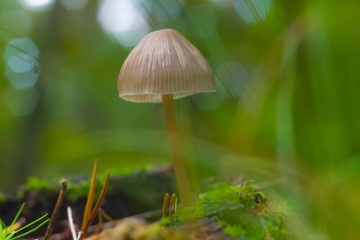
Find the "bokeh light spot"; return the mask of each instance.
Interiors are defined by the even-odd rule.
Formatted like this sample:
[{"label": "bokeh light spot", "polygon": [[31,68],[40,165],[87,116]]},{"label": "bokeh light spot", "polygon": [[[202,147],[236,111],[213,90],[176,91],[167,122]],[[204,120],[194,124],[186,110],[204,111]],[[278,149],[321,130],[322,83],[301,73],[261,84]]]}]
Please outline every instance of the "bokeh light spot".
[{"label": "bokeh light spot", "polygon": [[[24,89],[33,87],[38,79],[39,73],[35,71],[19,72],[14,72],[10,65],[7,65],[6,69],[5,70],[5,75],[10,82],[15,88],[20,89]],[[17,69],[20,66],[16,66]]]},{"label": "bokeh light spot", "polygon": [[23,53],[21,53],[17,55],[12,55],[8,61],[8,66],[16,73],[21,73],[29,71],[33,69],[34,65],[32,62],[32,59],[27,55]]},{"label": "bokeh light spot", "polygon": [[45,11],[51,9],[55,1],[56,0],[19,0],[19,1],[25,8],[36,11]]},{"label": "bokeh light spot", "polygon": [[140,11],[141,6],[140,6],[139,2],[131,0],[102,0],[97,16],[98,21],[103,29],[112,36],[121,44],[126,47],[131,47],[136,45],[139,40],[151,30],[147,23],[146,18],[146,14]]},{"label": "bokeh light spot", "polygon": [[39,50],[35,43],[30,39],[28,38],[17,38],[9,41],[8,42],[3,55],[5,61],[9,60],[11,56],[16,55],[23,53],[24,53],[35,59],[39,56]]},{"label": "bokeh light spot", "polygon": [[270,0],[237,0],[235,3],[235,7],[236,11],[238,14],[245,22],[253,24],[254,23],[258,23],[263,22],[266,18],[267,17],[272,5]]},{"label": "bokeh light spot", "polygon": [[37,106],[39,99],[39,95],[36,89],[32,88],[21,90],[19,90],[10,86],[6,89],[3,97],[3,101],[5,105],[13,115],[18,116],[25,116],[30,115],[33,113]]},{"label": "bokeh light spot", "polygon": [[5,70],[5,74],[10,83],[17,89],[22,89],[29,88],[33,87],[37,80],[40,72],[40,67],[37,58],[39,55],[39,50],[32,40],[28,38],[19,38],[17,39],[13,39],[8,42],[4,52],[3,57],[7,64]]}]

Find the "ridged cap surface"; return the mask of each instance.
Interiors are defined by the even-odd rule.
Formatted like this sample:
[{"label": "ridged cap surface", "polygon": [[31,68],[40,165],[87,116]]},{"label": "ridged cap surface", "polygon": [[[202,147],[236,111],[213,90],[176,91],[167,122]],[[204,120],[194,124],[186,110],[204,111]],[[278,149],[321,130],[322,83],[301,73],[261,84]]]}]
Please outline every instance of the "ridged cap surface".
[{"label": "ridged cap surface", "polygon": [[119,96],[126,100],[134,102],[161,102],[163,94],[173,94],[174,99],[183,97],[202,92],[212,92],[217,91],[213,74],[207,62],[198,49],[191,44],[185,37],[175,30],[169,29],[160,30],[152,32],[146,35],[130,53],[123,65],[119,74],[118,83]]}]

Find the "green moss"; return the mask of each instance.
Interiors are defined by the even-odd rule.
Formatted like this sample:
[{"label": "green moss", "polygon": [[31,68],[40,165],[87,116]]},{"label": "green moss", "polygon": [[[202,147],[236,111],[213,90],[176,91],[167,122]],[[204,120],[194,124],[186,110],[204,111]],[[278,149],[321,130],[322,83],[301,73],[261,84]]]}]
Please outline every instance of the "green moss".
[{"label": "green moss", "polygon": [[[66,198],[71,201],[76,201],[80,198],[84,198],[88,196],[89,191],[91,183],[91,182],[90,178],[89,180],[85,180],[75,183],[69,182],[67,186]],[[95,196],[98,196],[100,193],[103,184],[101,184],[97,183],[95,186]]]},{"label": "green moss", "polygon": [[231,225],[227,223],[224,221],[218,221],[218,223],[219,225],[224,227],[224,233],[228,236],[233,237],[237,238],[235,237],[245,236],[246,233],[244,229],[239,225]]},{"label": "green moss", "polygon": [[269,229],[270,234],[274,239],[278,239],[281,240],[286,239],[286,237],[290,235],[290,232],[283,227],[284,224],[282,216],[278,215],[280,214],[272,213],[274,214],[266,214],[264,217],[266,224],[268,231]]},{"label": "green moss", "polygon": [[26,188],[27,190],[38,191],[50,190],[52,191],[56,189],[56,187],[55,186],[51,186],[46,180],[38,178],[33,177],[29,177],[26,182]]},{"label": "green moss", "polygon": [[[87,180],[79,181],[75,183],[70,181],[68,182],[67,187],[66,198],[71,201],[75,201],[80,198],[88,196],[87,195],[91,184],[90,179]],[[58,192],[58,183],[51,183],[43,179],[32,177],[31,177],[27,179],[26,184],[26,190],[33,191],[45,191]],[[101,186],[96,185],[96,193],[97,193],[101,190]],[[23,191],[19,191],[21,192],[18,192],[18,196],[24,195]]]},{"label": "green moss", "polygon": [[205,209],[198,205],[194,205],[183,209],[178,213],[174,216],[179,218],[177,219],[179,222],[192,221],[198,219],[203,218],[207,216]]},{"label": "green moss", "polygon": [[6,198],[3,193],[0,192],[0,202],[1,204],[5,204],[6,202]]},{"label": "green moss", "polygon": [[[145,172],[149,172],[152,170],[152,166],[150,165],[144,165],[144,166],[136,168],[137,169],[130,167],[125,167],[115,168],[111,168],[111,176],[121,176],[123,177],[128,176],[134,173],[135,172],[143,171]],[[107,171],[103,171],[98,174],[98,178],[101,180],[101,184],[103,184],[107,174]]]},{"label": "green moss", "polygon": [[[87,181],[82,181],[79,183],[73,183],[69,182],[67,186],[67,188],[66,197],[71,201],[75,201],[79,199],[80,198],[86,197],[88,195],[91,183],[90,180],[85,180]],[[96,184],[95,188],[97,186]]]},{"label": "green moss", "polygon": [[[91,183],[91,179],[89,178],[70,177],[67,186],[66,198],[71,201],[76,201],[80,198],[87,197],[90,187]],[[49,181],[39,178],[33,177],[27,178],[25,191],[45,191],[58,192],[58,183],[61,181]],[[126,176],[130,175],[134,173],[134,169],[128,168],[116,168],[111,170],[111,177],[118,176]],[[98,174],[97,181],[95,192],[96,195],[99,194],[104,183],[106,177],[107,171],[104,171]],[[17,196],[20,198],[24,198],[24,190],[22,190],[17,192]],[[147,166],[143,168],[147,171],[151,168]]]},{"label": "green moss", "polygon": [[254,184],[250,183],[242,185],[230,185],[224,182],[215,184],[210,190],[199,195],[199,201],[192,206],[180,209],[172,216],[164,218],[161,222],[163,225],[170,226],[178,225],[182,222],[205,218],[211,218],[216,220],[220,226],[222,226],[225,234],[231,237],[246,237],[253,240],[264,239],[269,232],[273,239],[284,239],[289,233],[283,226],[282,217],[271,212],[266,203],[265,195],[257,190]]},{"label": "green moss", "polygon": [[234,225],[228,225],[224,228],[224,232],[227,236],[236,237],[244,236],[245,234],[245,230],[240,227],[242,226]]}]

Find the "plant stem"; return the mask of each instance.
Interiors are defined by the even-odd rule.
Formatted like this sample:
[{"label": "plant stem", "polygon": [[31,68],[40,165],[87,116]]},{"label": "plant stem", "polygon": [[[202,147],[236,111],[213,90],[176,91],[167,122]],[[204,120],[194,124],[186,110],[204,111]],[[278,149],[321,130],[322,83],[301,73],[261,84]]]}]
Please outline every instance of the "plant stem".
[{"label": "plant stem", "polygon": [[183,159],[182,159],[180,151],[178,136],[176,121],[175,114],[173,99],[173,94],[167,94],[162,96],[163,105],[165,118],[169,140],[170,147],[174,171],[181,199],[184,206],[187,206],[191,204],[193,199],[193,195]]},{"label": "plant stem", "polygon": [[163,209],[162,218],[165,218],[166,216],[167,209],[168,203],[169,195],[170,194],[166,193],[164,198],[163,205]]},{"label": "plant stem", "polygon": [[45,240],[49,240],[51,235],[57,218],[63,201],[65,197],[65,194],[67,186],[67,180],[63,180],[61,183],[61,186],[59,195],[53,212],[44,238]]},{"label": "plant stem", "polygon": [[67,211],[68,221],[69,225],[73,240],[76,240],[77,239],[76,234],[76,232],[73,219],[71,207],[69,206],[67,207]]},{"label": "plant stem", "polygon": [[88,220],[91,214],[91,210],[93,205],[95,192],[96,178],[97,171],[98,165],[98,160],[96,159],[94,164],[90,187],[86,204],[84,212],[82,226],[81,231],[84,232],[83,238],[86,233],[87,224],[87,220]]}]

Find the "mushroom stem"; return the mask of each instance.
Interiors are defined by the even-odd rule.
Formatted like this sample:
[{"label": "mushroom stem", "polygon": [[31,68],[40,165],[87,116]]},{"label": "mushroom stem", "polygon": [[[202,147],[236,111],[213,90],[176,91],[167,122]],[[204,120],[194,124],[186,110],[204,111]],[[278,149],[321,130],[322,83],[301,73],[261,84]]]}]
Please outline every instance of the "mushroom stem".
[{"label": "mushroom stem", "polygon": [[162,98],[165,118],[169,140],[170,149],[173,163],[173,167],[179,191],[180,197],[184,206],[187,206],[191,204],[193,199],[193,195],[190,184],[189,179],[187,175],[185,165],[180,152],[179,142],[177,129],[173,99],[173,94],[166,94],[161,96]]}]

